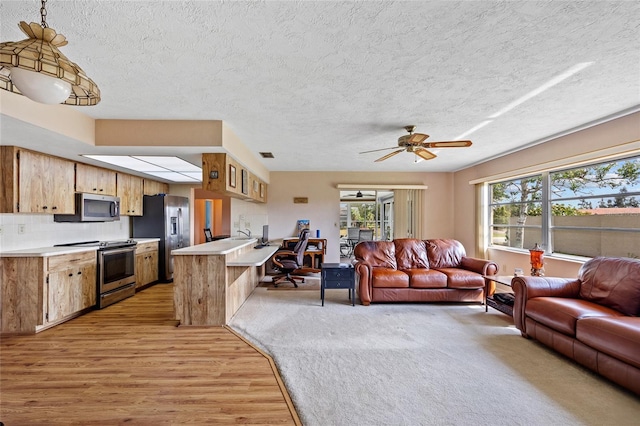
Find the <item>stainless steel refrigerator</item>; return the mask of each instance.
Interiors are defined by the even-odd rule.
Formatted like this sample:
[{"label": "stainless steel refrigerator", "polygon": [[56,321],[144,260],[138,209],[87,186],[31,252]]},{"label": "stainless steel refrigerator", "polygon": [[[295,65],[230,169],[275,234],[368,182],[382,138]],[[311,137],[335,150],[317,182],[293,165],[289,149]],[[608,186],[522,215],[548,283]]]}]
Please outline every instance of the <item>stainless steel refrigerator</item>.
[{"label": "stainless steel refrigerator", "polygon": [[162,195],[144,196],[143,205],[143,216],[133,216],[133,238],[160,238],[158,259],[159,269],[158,279],[163,282],[169,282],[173,280],[173,257],[170,251],[180,248],[190,246],[189,199],[182,196]]}]

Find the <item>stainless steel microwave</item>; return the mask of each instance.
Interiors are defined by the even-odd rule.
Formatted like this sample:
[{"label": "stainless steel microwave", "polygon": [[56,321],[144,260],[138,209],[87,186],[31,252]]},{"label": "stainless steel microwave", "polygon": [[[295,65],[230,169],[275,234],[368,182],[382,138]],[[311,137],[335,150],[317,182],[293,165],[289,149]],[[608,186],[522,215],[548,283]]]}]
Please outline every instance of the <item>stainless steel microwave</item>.
[{"label": "stainless steel microwave", "polygon": [[120,220],[120,198],[118,197],[84,193],[76,193],[75,204],[75,214],[54,214],[54,222],[103,222]]}]

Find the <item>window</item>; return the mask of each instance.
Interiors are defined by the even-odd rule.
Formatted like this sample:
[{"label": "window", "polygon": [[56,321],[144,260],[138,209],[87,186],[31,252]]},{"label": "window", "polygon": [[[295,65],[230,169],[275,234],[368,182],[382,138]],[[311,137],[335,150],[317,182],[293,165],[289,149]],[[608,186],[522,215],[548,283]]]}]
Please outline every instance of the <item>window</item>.
[{"label": "window", "polygon": [[589,257],[602,256],[640,257],[640,156],[539,174],[523,178],[490,184],[490,231],[491,245],[525,249],[531,248],[537,242],[546,248],[547,253],[554,253]]}]

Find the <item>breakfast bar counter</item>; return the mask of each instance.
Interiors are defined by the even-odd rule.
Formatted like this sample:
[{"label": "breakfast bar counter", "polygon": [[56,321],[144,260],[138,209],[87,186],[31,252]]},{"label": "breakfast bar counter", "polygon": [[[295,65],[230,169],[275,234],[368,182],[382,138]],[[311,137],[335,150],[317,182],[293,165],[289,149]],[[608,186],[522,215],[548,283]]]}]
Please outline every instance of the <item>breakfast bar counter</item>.
[{"label": "breakfast bar counter", "polygon": [[256,287],[264,275],[264,265],[279,247],[274,245],[255,249],[257,239],[236,239],[228,238],[172,251],[174,262],[174,306],[176,319],[180,321],[180,325],[205,326],[221,326],[227,323]]}]

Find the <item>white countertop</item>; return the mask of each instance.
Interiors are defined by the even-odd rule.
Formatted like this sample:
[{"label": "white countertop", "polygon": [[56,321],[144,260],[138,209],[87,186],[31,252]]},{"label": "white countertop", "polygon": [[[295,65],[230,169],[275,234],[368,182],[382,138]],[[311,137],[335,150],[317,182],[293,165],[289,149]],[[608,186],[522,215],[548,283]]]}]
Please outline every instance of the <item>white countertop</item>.
[{"label": "white countertop", "polygon": [[240,255],[239,257],[226,263],[227,266],[260,266],[270,259],[272,256],[280,247],[276,245],[258,248]]},{"label": "white countertop", "polygon": [[[98,247],[84,247],[62,246],[55,246],[51,247],[46,247],[23,249],[8,251],[4,252],[0,252],[0,257],[43,257],[67,254],[90,251],[97,251]],[[155,242],[161,240],[158,238],[133,238],[138,243]]]},{"label": "white countertop", "polygon": [[99,247],[76,247],[61,246],[57,247],[48,247],[24,249],[4,252],[0,252],[0,257],[43,257],[67,254],[91,251],[96,251]]},{"label": "white countertop", "polygon": [[161,241],[160,240],[160,238],[131,238],[138,243],[157,242]]},{"label": "white countertop", "polygon": [[172,255],[222,255],[227,254],[240,248],[249,245],[254,245],[258,242],[256,238],[246,239],[238,239],[228,238],[178,249],[170,251]]}]

